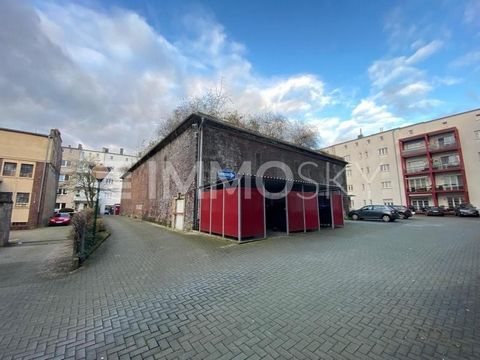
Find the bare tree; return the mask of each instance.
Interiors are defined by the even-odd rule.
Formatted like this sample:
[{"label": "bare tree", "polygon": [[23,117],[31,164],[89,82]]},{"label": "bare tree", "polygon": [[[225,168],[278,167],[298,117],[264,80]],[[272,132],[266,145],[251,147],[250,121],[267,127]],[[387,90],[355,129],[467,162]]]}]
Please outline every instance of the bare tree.
[{"label": "bare tree", "polygon": [[144,149],[139,153],[139,157],[144,154],[172,131],[186,118],[191,114],[197,112],[202,112],[239,127],[254,131],[266,136],[291,142],[298,145],[311,148],[315,148],[317,143],[317,136],[314,129],[308,127],[304,124],[297,120],[290,120],[282,114],[271,112],[265,112],[246,115],[238,111],[233,109],[232,102],[228,96],[221,87],[207,90],[203,95],[185,99],[177,106],[170,116],[162,120],[157,129],[155,136],[143,146]]},{"label": "bare tree", "polygon": [[288,141],[301,146],[313,149],[317,147],[318,136],[315,130],[311,127],[297,120],[289,121],[288,132]]},{"label": "bare tree", "polygon": [[[96,165],[98,165],[98,162],[92,159],[84,159],[78,161],[76,165],[76,170],[69,177],[68,181],[66,181],[62,187],[77,192],[81,193],[84,197],[88,208],[94,208],[97,192],[97,186],[98,184],[96,178],[92,175],[91,169]],[[102,189],[103,192],[107,192],[111,190],[108,189]]]}]

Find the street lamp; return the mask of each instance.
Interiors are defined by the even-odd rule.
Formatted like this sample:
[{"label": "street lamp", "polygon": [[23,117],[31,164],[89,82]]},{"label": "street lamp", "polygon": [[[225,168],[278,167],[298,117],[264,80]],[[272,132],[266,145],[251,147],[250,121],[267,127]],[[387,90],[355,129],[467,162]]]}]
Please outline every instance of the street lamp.
[{"label": "street lamp", "polygon": [[95,243],[96,229],[97,218],[99,203],[100,189],[100,185],[101,183],[105,178],[111,170],[111,169],[112,168],[101,165],[95,165],[95,166],[91,168],[91,172],[97,181],[97,196],[95,205],[94,216],[94,221],[93,232],[92,230],[93,237],[92,241],[94,241]]}]

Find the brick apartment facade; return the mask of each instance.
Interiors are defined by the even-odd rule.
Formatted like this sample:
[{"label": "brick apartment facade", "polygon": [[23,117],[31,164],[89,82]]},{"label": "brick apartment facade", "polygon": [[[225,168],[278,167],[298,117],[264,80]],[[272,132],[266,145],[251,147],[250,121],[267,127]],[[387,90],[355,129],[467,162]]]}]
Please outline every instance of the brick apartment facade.
[{"label": "brick apartment facade", "polygon": [[46,225],[50,216],[53,214],[62,153],[60,131],[52,129],[49,135],[39,134],[9,129],[0,129],[0,192],[10,193],[13,200],[12,223],[12,228],[31,228]]}]

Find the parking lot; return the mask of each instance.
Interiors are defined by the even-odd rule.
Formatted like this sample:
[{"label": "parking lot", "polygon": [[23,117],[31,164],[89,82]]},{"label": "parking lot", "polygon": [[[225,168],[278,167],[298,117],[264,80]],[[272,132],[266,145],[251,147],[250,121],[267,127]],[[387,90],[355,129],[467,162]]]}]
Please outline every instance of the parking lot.
[{"label": "parking lot", "polygon": [[[41,278],[29,283],[0,277],[0,358],[69,358],[112,359],[116,358],[251,359],[320,359],[480,359],[480,221],[476,218],[434,218],[417,216],[412,219],[390,223],[347,220],[345,228],[274,238],[240,245],[203,235],[174,233],[154,225],[121,217],[105,217],[114,233],[80,270],[60,277]],[[7,269],[0,261],[0,271]]]}]

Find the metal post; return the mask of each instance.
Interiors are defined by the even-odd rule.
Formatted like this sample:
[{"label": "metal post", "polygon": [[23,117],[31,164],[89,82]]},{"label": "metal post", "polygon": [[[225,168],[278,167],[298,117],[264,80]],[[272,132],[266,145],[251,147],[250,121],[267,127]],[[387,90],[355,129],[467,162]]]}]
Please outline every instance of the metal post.
[{"label": "metal post", "polygon": [[316,191],[316,200],[317,216],[317,221],[318,229],[316,230],[320,231],[320,221],[319,204],[319,191]]},{"label": "metal post", "polygon": [[285,187],[285,202],[286,222],[286,234],[289,235],[289,227],[288,210],[288,194],[287,187]]},{"label": "metal post", "polygon": [[94,218],[94,224],[92,233],[93,237],[92,241],[95,242],[96,231],[96,227],[98,212],[99,203],[100,189],[100,185],[101,181],[97,181],[97,196],[95,205]]},{"label": "metal post", "polygon": [[334,221],[333,203],[333,192],[329,192],[330,201],[331,211],[331,226],[333,230],[335,228]]},{"label": "metal post", "polygon": [[212,190],[212,186],[210,186],[210,198],[209,215],[209,232],[210,236],[212,233],[211,229],[212,223],[212,197],[213,193]]},{"label": "metal post", "polygon": [[302,198],[303,214],[304,231],[305,233],[306,231],[306,220],[305,207],[304,190],[304,186],[302,183]]},{"label": "metal post", "polygon": [[241,214],[241,176],[238,180],[238,239],[240,242],[242,237],[241,232],[241,228],[242,222],[241,224],[242,219]]},{"label": "metal post", "polygon": [[267,236],[266,219],[266,191],[265,187],[264,180],[262,180],[263,192],[263,207],[264,225],[264,238],[268,237]]},{"label": "metal post", "polygon": [[225,186],[225,182],[222,182],[223,187],[222,190],[222,235],[223,239],[225,237],[224,226],[225,220],[224,222],[225,210],[225,191],[226,193]]}]

